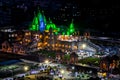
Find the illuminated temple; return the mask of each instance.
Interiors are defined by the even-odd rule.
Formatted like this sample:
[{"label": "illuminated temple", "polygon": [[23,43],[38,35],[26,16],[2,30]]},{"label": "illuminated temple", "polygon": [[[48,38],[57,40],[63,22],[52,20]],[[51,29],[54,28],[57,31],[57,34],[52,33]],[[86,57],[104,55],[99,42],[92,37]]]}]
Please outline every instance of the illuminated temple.
[{"label": "illuminated temple", "polygon": [[[50,29],[51,27],[54,33],[55,31],[55,35],[56,34],[60,33],[61,29],[56,26],[52,21],[51,19],[50,21],[50,17],[48,21],[47,22],[46,18],[43,13],[39,12],[41,11],[39,9],[37,14],[34,14],[34,17],[32,22],[30,26],[29,25],[29,30],[32,31],[37,31],[44,32],[48,32]],[[62,31],[62,33],[60,34],[65,35],[72,35],[75,31],[73,21],[73,19],[70,25],[66,30]]]},{"label": "illuminated temple", "polygon": [[45,15],[44,17],[44,13],[39,10],[38,11],[38,12],[34,14],[34,17],[32,22],[29,26],[29,30],[24,30],[24,35],[23,33],[24,37],[18,42],[13,44],[15,45],[10,47],[9,48],[5,46],[5,43],[3,44],[2,49],[4,51],[14,52],[16,53],[18,52],[22,54],[31,52],[36,51],[41,49],[54,50],[62,50],[63,52],[70,51],[78,52],[79,55],[79,51],[84,50],[85,52],[89,52],[94,54],[99,48],[98,46],[89,41],[90,34],[89,33],[85,33],[85,35],[81,36],[79,36],[80,33],[75,31],[73,20],[72,20],[70,24],[67,28],[63,29],[60,29],[62,28],[56,26],[49,17],[49,19],[46,19]]}]

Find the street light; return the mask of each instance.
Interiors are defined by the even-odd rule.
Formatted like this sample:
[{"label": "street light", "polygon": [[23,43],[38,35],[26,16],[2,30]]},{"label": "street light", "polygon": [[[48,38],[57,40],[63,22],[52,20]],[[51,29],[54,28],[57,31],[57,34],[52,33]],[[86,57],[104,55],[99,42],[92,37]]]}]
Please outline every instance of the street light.
[{"label": "street light", "polygon": [[72,70],[76,69],[74,68],[76,67],[72,66]]},{"label": "street light", "polygon": [[63,75],[64,74],[64,70],[63,69],[60,71]]},{"label": "street light", "polygon": [[72,66],[72,74],[76,73],[75,72],[75,68],[76,67]]},{"label": "street light", "polygon": [[10,70],[12,74],[12,78],[14,79],[14,71],[12,70]]},{"label": "street light", "polygon": [[47,60],[45,60],[45,63],[48,64],[50,62]]},{"label": "street light", "polygon": [[49,60],[45,60],[45,63],[48,67]]},{"label": "street light", "polygon": [[29,67],[28,66],[24,66],[24,70],[27,71],[28,71]]},{"label": "street light", "polygon": [[86,44],[85,43],[83,44],[82,45],[83,50],[85,47],[86,49]]}]

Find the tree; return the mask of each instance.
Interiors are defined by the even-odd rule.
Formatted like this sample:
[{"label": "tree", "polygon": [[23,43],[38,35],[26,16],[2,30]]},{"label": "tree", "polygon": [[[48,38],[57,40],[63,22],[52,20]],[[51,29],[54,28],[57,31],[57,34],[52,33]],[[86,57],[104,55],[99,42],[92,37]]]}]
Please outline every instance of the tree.
[{"label": "tree", "polygon": [[70,54],[65,54],[64,56],[64,60],[68,61],[66,62],[70,61]]}]

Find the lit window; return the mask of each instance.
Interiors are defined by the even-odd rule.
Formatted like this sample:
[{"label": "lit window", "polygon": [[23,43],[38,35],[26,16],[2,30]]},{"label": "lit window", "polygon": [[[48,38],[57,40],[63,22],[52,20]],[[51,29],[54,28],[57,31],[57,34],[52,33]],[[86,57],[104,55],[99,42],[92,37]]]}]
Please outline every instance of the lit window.
[{"label": "lit window", "polygon": [[30,34],[29,33],[25,33],[26,36]]},{"label": "lit window", "polygon": [[28,41],[26,38],[25,41]]},{"label": "lit window", "polygon": [[59,48],[61,45],[62,44],[59,44]]},{"label": "lit window", "polygon": [[55,45],[58,46],[57,42]]},{"label": "lit window", "polygon": [[50,46],[50,44],[47,45]]},{"label": "lit window", "polygon": [[14,34],[12,34],[12,37],[14,37]]},{"label": "lit window", "polygon": [[52,47],[54,47],[54,44],[52,44]]},{"label": "lit window", "polygon": [[49,38],[47,35],[46,38]]},{"label": "lit window", "polygon": [[42,38],[42,35],[38,36],[41,38]]},{"label": "lit window", "polygon": [[68,47],[71,48],[71,46]]},{"label": "lit window", "polygon": [[50,35],[50,33],[47,34]]},{"label": "lit window", "polygon": [[29,34],[30,35],[31,35],[30,31]]},{"label": "lit window", "polygon": [[41,46],[41,43],[38,43],[38,46]]},{"label": "lit window", "polygon": [[14,35],[17,36],[17,34]]},{"label": "lit window", "polygon": [[67,45],[64,46],[67,47]]}]

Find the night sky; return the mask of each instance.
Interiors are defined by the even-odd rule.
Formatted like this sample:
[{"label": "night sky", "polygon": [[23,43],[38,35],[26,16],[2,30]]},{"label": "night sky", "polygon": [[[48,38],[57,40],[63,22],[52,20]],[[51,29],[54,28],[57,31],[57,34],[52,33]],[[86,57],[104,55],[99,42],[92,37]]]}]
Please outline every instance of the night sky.
[{"label": "night sky", "polygon": [[[92,30],[90,29],[101,31],[110,33],[111,32],[120,32],[120,30],[118,29],[120,25],[120,16],[119,9],[120,11],[120,6],[118,2],[118,0],[1,0],[0,5],[0,14],[2,14],[0,17],[1,17],[0,22],[0,24],[2,27],[10,25],[19,26],[25,26],[29,25],[32,20],[34,16],[34,12],[37,11],[38,7],[42,10],[43,10],[46,17],[48,18],[50,17],[53,21],[55,23],[58,25],[69,25],[70,22],[73,18],[74,20],[74,22],[78,29],[85,29]],[[64,16],[59,18],[58,16],[60,16],[62,15]],[[9,20],[7,20],[4,18],[9,18]],[[10,15],[7,17],[5,16],[8,15]],[[6,24],[5,22],[6,20]],[[5,13],[6,11],[6,14]],[[66,20],[68,21],[65,21]]]}]

